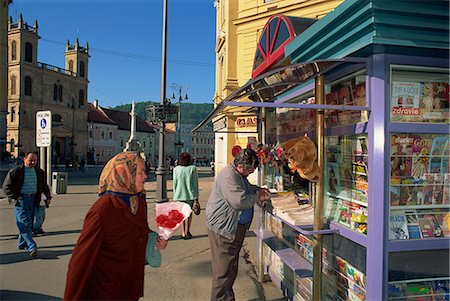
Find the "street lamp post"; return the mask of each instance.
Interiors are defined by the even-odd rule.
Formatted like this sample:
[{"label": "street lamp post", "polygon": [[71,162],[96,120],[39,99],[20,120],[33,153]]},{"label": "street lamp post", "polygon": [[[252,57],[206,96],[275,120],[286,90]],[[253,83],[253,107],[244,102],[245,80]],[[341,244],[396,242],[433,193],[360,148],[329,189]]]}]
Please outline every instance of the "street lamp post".
[{"label": "street lamp post", "polygon": [[184,145],[184,144],[181,140],[181,128],[180,124],[181,116],[181,103],[183,100],[183,90],[185,90],[185,95],[184,100],[188,101],[187,87],[185,84],[184,86],[180,84],[172,83],[171,86],[172,91],[173,89],[172,99],[175,100],[176,96],[175,90],[178,94],[178,115],[177,128],[176,128],[178,139],[175,143],[176,154],[176,158],[177,160],[179,156]]},{"label": "street lamp post", "polygon": [[[159,121],[159,145],[158,166],[155,172],[157,184],[156,190],[157,202],[168,202],[167,193],[167,170],[165,166],[165,141],[164,137],[165,123],[162,117]],[[167,53],[167,16],[168,0],[163,0],[163,21],[162,44],[162,49],[161,72],[161,84],[160,105],[163,106],[166,104],[166,72],[167,68],[166,65],[167,61],[166,57]]]}]

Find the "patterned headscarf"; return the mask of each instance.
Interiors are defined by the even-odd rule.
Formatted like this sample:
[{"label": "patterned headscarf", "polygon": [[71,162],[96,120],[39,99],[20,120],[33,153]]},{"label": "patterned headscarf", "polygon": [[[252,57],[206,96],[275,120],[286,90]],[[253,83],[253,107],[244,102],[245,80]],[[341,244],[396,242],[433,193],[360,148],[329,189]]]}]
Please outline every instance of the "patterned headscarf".
[{"label": "patterned headscarf", "polygon": [[143,159],[138,152],[122,152],[110,159],[103,169],[100,178],[98,191],[100,195],[108,191],[133,195],[146,191],[136,191],[136,177],[138,160],[143,160]]}]

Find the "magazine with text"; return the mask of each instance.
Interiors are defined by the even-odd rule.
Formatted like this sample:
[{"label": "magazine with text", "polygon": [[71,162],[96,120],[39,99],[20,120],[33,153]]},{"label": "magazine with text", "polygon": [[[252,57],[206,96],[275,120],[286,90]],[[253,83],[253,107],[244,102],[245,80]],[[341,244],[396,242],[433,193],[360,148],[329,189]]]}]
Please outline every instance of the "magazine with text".
[{"label": "magazine with text", "polygon": [[407,221],[405,212],[401,210],[392,210],[390,211],[389,222],[389,240],[404,240],[409,238],[409,234],[407,226]]}]

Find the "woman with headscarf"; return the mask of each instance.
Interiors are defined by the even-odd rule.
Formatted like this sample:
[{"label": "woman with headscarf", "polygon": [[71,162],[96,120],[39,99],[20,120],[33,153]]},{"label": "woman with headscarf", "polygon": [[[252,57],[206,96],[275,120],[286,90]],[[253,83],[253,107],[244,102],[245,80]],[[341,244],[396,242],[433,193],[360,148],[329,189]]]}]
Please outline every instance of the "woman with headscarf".
[{"label": "woman with headscarf", "polygon": [[[99,185],[99,197],[87,213],[81,233],[69,263],[64,300],[137,300],[143,296],[145,254],[148,235],[151,231],[148,227],[144,185],[146,177],[144,161],[137,152],[122,152],[113,157],[105,166],[100,176]],[[168,242],[158,237],[155,248],[164,249]]]}]

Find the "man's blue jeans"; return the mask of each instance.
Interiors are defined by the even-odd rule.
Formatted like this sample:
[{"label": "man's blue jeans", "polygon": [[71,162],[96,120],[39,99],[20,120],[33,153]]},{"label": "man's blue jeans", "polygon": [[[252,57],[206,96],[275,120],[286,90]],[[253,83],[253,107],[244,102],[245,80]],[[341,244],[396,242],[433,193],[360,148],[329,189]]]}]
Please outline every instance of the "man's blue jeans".
[{"label": "man's blue jeans", "polygon": [[41,230],[42,230],[42,226],[45,220],[46,213],[45,210],[45,206],[37,206],[35,210],[35,218],[33,226],[33,232],[37,233],[38,232]]},{"label": "man's blue jeans", "polygon": [[14,210],[16,218],[16,222],[19,230],[18,245],[19,249],[24,249],[26,248],[29,252],[38,247],[32,237],[32,231],[34,215],[35,207],[35,199],[36,195],[30,196],[23,195],[21,200],[17,200]]}]

